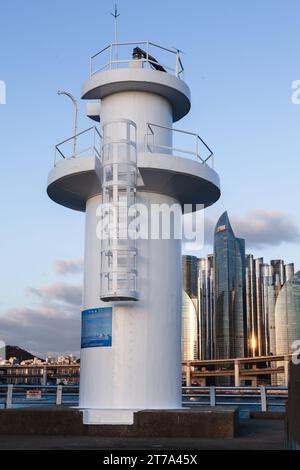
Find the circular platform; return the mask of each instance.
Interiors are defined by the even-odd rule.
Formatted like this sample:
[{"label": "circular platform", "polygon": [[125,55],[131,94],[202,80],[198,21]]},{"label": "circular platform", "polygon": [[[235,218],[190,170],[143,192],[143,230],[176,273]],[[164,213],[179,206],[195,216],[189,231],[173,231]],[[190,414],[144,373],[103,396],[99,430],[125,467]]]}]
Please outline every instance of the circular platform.
[{"label": "circular platform", "polygon": [[[220,183],[218,175],[214,170],[198,161],[166,154],[154,153],[141,153],[138,157],[138,168],[139,172],[137,190],[163,194],[175,198],[181,204],[203,204],[206,208],[216,202],[220,196]],[[85,211],[86,201],[90,198],[101,193],[101,161],[95,157],[83,157],[62,160],[49,172],[47,192],[50,198],[57,203],[66,207],[79,211]]]},{"label": "circular platform", "polygon": [[95,73],[84,83],[82,91],[82,99],[101,99],[111,94],[126,91],[145,91],[151,93],[157,94],[165,98],[171,103],[173,111],[173,122],[178,121],[189,112],[191,105],[190,89],[185,82],[168,73],[152,70],[140,68],[124,68]]},{"label": "circular platform", "polygon": [[167,154],[153,153],[145,153],[139,155],[138,162],[138,167],[143,184],[138,184],[138,190],[148,191],[163,194],[177,199],[182,205],[187,204],[202,204],[206,207],[210,206],[218,200],[220,196],[220,182],[218,174],[211,168],[199,161]]},{"label": "circular platform", "polygon": [[55,202],[71,209],[84,212],[87,200],[95,195],[99,194],[101,190],[101,164],[99,159],[93,156],[87,156],[80,158],[70,158],[59,161],[56,165],[50,172],[48,176],[47,191],[49,197]]}]

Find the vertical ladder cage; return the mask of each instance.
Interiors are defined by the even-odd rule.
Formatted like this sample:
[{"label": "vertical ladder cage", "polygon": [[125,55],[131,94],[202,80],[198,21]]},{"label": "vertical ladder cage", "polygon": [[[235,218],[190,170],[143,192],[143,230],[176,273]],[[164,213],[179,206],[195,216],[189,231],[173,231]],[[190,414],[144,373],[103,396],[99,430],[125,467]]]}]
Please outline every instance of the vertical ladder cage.
[{"label": "vertical ladder cage", "polygon": [[134,229],[136,195],[137,163],[136,124],[129,120],[122,119],[117,121],[103,123],[102,182],[102,214],[105,219],[105,225],[101,243],[101,260],[100,299],[104,301],[138,301],[137,284],[137,255],[135,231],[128,231],[129,226]]}]

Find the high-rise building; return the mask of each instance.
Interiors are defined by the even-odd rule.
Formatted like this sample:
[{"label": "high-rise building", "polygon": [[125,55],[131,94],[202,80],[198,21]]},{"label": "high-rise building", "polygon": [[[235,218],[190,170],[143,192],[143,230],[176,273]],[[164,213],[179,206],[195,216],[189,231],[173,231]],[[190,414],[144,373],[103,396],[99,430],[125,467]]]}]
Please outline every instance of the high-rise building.
[{"label": "high-rise building", "polygon": [[285,281],[288,281],[294,278],[295,275],[294,270],[294,263],[288,263],[290,264],[285,264],[284,269],[285,267]]},{"label": "high-rise building", "polygon": [[273,268],[273,282],[277,290],[279,291],[282,285],[284,284],[285,280],[285,272],[284,261],[280,259],[276,259],[278,260],[271,260],[271,263],[270,263]]},{"label": "high-rise building", "polygon": [[276,347],[276,354],[279,355],[292,353],[293,351],[292,345],[295,340],[300,340],[300,270],[294,277],[286,281],[281,288],[276,301],[275,310],[275,325]]},{"label": "high-rise building", "polygon": [[275,354],[275,307],[276,295],[277,295],[274,283],[273,269],[273,265],[264,264],[262,271],[262,288],[261,292],[262,296],[262,305],[264,321],[264,328],[263,335],[264,339],[262,340],[264,347],[264,352],[266,355]]},{"label": "high-rise building", "polygon": [[245,267],[246,285],[246,328],[247,344],[246,348],[245,355],[249,357],[251,356],[255,357],[258,351],[257,344],[258,333],[257,316],[256,293],[256,286],[255,265],[254,258],[252,254],[247,254],[246,257]]},{"label": "high-rise building", "polygon": [[182,360],[185,361],[199,359],[199,327],[198,304],[198,290],[197,281],[198,259],[194,256],[189,256],[185,255],[182,259],[183,282],[182,305],[182,334],[181,338]]},{"label": "high-rise building", "polygon": [[212,359],[214,355],[213,320],[214,304],[214,279],[213,256],[214,255],[210,254],[205,258],[200,258],[198,261],[198,295],[199,317],[199,342],[200,340],[199,349],[200,359]]},{"label": "high-rise building", "polygon": [[247,356],[252,356],[275,355],[276,351],[275,324],[275,303],[281,288],[285,281],[292,278],[294,274],[294,267],[293,263],[285,265],[283,260],[273,260],[267,265],[262,258],[253,259],[253,255],[249,254],[246,257],[246,318],[247,340],[247,347],[246,352]]},{"label": "high-rise building", "polygon": [[263,273],[264,265],[263,258],[258,258],[254,260],[255,266],[255,273],[256,295],[256,304],[257,326],[257,352],[259,356],[265,355],[265,322],[263,306]]},{"label": "high-rise building", "polygon": [[218,359],[240,357],[244,357],[245,351],[245,334],[244,329],[246,324],[244,316],[245,316],[245,247],[244,240],[236,238],[230,224],[227,212],[224,212],[216,225],[214,237],[214,283],[215,287],[214,336],[215,358]]},{"label": "high-rise building", "polygon": [[[289,278],[282,286],[277,297],[275,308],[275,325],[276,347],[276,355],[282,355],[294,353],[293,343],[300,339],[300,270],[293,278]],[[284,385],[284,374],[277,374],[277,385]]]}]

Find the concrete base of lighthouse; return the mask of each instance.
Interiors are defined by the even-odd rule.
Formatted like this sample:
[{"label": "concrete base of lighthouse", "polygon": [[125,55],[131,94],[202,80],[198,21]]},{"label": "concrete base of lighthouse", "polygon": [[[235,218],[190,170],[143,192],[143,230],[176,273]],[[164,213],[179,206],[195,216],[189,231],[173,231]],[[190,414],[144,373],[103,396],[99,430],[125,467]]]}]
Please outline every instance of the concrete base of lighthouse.
[{"label": "concrete base of lighthouse", "polygon": [[[38,406],[40,407],[30,407],[0,410],[0,435],[13,436],[34,436],[35,440],[39,436],[51,436],[51,449],[53,449],[53,438],[57,438],[56,448],[60,445],[62,436],[83,436],[104,438],[104,441],[97,439],[96,448],[107,448],[107,438],[122,438],[122,448],[132,449],[134,444],[133,438],[155,439],[160,438],[184,438],[185,445],[188,445],[186,438],[211,438],[232,439],[238,435],[238,408],[227,409],[220,407],[215,408],[203,407],[197,409],[165,410],[145,410],[134,413],[134,422],[130,424],[112,424],[84,425],[81,411],[64,407]],[[115,441],[114,448],[119,448],[120,441]],[[153,448],[153,442],[148,441],[149,448]],[[72,439],[72,447],[74,451],[74,440]],[[88,449],[92,447],[90,440]],[[178,448],[177,440],[174,448]],[[239,440],[238,445],[242,445]]]}]

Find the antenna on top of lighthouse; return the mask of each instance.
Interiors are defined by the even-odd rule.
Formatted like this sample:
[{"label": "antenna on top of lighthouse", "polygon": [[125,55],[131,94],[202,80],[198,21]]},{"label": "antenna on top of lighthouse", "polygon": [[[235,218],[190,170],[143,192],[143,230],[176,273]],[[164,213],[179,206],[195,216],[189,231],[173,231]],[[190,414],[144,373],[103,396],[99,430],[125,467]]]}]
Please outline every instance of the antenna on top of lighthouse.
[{"label": "antenna on top of lighthouse", "polygon": [[118,17],[121,15],[118,12],[117,2],[116,4],[115,2],[115,8],[114,13],[109,13],[113,16],[114,20],[115,34],[115,41],[117,44],[118,36]]},{"label": "antenna on top of lighthouse", "polygon": [[118,45],[117,47],[118,39],[118,18],[120,15],[118,12],[117,2],[116,4],[115,2],[115,8],[113,13],[110,13],[112,17],[113,15],[114,21],[114,41],[116,44],[115,49],[116,47],[115,57],[117,62],[118,58]]}]

